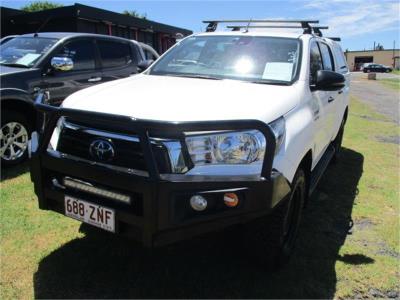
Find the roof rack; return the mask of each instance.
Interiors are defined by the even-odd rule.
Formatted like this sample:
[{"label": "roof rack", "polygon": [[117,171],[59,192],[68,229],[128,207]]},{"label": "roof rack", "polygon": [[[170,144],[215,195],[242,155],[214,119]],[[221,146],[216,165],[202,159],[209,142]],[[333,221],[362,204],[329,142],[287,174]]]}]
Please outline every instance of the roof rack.
[{"label": "roof rack", "polygon": [[[239,25],[227,26],[227,28],[232,28],[232,31],[238,31],[242,28],[247,28],[245,29],[252,28],[302,28],[304,34],[315,34],[322,37],[321,29],[328,29],[328,26],[312,26],[309,24],[317,24],[320,22],[317,20],[289,20],[275,19],[277,20],[269,19],[264,20],[260,19],[254,20],[250,19],[248,20],[208,20],[202,22],[208,24],[205,32],[213,32],[216,30],[219,23],[247,23],[247,25]],[[298,23],[301,24],[296,26],[286,25],[259,25],[261,26],[253,25],[249,25],[253,23]]]}]

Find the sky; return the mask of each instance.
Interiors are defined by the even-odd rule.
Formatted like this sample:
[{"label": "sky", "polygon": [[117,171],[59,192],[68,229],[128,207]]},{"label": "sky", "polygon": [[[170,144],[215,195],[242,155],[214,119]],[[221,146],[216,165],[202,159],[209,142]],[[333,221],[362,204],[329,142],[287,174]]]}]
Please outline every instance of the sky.
[{"label": "sky", "polygon": [[[208,19],[319,19],[321,25],[328,25],[330,28],[324,36],[337,36],[342,38],[342,48],[350,50],[368,50],[373,48],[374,42],[379,43],[386,49],[391,49],[395,40],[395,48],[400,48],[400,2],[396,0],[315,0],[311,1],[299,0],[288,0],[284,1],[272,0],[244,1],[235,0],[225,1],[208,0],[196,1],[192,0],[178,1],[160,0],[156,1],[150,0],[143,1],[129,0],[120,1],[116,0],[101,1],[79,0],[74,1],[62,0],[50,0],[65,5],[71,5],[75,2],[117,12],[125,10],[135,10],[140,13],[145,13],[148,19],[188,29],[197,32],[204,31],[205,25],[200,21]],[[0,0],[1,6],[18,8],[32,1],[12,0]]]}]

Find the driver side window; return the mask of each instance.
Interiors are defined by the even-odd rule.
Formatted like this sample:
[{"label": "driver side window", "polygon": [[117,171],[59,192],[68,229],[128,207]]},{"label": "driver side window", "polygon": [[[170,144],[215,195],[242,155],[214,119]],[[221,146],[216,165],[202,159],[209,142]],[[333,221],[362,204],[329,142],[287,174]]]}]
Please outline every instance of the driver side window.
[{"label": "driver side window", "polygon": [[67,42],[60,50],[56,56],[63,57],[67,57],[72,59],[74,64],[72,71],[95,70],[95,52],[94,45],[92,40],[76,40],[78,41]]},{"label": "driver side window", "polygon": [[310,80],[310,85],[314,85],[316,83],[316,79],[317,71],[319,70],[323,70],[323,67],[321,55],[319,48],[316,42],[312,42],[310,50],[310,75],[309,82]]}]

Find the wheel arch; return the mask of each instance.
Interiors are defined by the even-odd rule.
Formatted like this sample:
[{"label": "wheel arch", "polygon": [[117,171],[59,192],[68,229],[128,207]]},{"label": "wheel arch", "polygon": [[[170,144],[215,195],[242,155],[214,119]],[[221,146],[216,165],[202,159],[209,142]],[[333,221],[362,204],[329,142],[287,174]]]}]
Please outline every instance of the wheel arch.
[{"label": "wheel arch", "polygon": [[348,106],[346,106],[343,118],[344,119],[344,123],[348,122],[347,121],[348,115]]},{"label": "wheel arch", "polygon": [[36,118],[36,113],[32,100],[20,99],[22,98],[15,97],[3,98],[2,96],[1,101],[1,108],[2,112],[6,110],[10,110],[18,112],[24,115],[31,124],[33,128],[34,124],[35,126]]},{"label": "wheel arch", "polygon": [[308,201],[308,197],[310,188],[311,172],[313,170],[311,170],[313,158],[312,150],[310,149],[304,156],[300,162],[300,163],[297,169],[301,169],[304,171],[306,178],[306,194],[305,205],[307,205]]}]

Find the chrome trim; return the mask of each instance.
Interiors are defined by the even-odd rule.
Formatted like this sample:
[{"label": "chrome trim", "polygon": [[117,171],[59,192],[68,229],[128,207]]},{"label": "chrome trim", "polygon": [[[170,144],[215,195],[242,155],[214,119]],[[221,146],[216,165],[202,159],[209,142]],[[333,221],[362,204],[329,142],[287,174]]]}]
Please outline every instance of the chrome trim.
[{"label": "chrome trim", "polygon": [[139,170],[122,167],[112,165],[98,162],[89,160],[72,155],[50,149],[47,149],[47,153],[53,156],[68,159],[79,162],[87,163],[87,164],[99,166],[115,171],[122,172],[127,174],[140,176],[143,177],[149,177],[149,173],[146,171]]},{"label": "chrome trim", "polygon": [[131,136],[120,134],[113,133],[106,131],[94,129],[87,127],[79,125],[74,124],[70,122],[64,121],[64,126],[69,129],[74,130],[78,130],[91,135],[95,135],[100,136],[106,138],[111,138],[128,141],[135,142],[140,142],[139,138],[135,136]]}]

